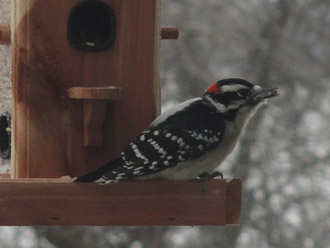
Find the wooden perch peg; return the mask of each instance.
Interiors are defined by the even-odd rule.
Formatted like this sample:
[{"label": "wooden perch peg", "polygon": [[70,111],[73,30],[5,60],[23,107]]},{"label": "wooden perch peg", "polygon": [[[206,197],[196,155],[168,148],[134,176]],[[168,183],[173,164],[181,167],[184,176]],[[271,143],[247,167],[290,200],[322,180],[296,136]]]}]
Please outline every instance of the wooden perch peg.
[{"label": "wooden perch peg", "polygon": [[71,99],[80,99],[84,101],[83,103],[84,137],[84,146],[101,146],[103,143],[103,126],[105,118],[106,112],[107,100],[113,101],[121,99],[121,89],[113,86],[106,87],[72,87],[68,89],[68,94]]},{"label": "wooden perch peg", "polygon": [[10,25],[7,23],[3,24],[0,24],[0,44],[9,44],[10,42],[11,32]]},{"label": "wooden perch peg", "polygon": [[161,27],[161,38],[162,40],[167,39],[178,39],[179,35],[179,29],[175,27],[169,26],[165,26]]}]

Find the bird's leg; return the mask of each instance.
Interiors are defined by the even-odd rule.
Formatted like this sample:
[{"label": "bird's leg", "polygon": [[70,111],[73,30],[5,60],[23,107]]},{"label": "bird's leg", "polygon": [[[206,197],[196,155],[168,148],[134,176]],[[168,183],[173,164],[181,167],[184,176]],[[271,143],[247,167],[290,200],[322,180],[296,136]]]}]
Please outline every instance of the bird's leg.
[{"label": "bird's leg", "polygon": [[211,173],[207,172],[205,172],[200,175],[199,176],[198,178],[202,179],[202,183],[201,192],[204,196],[206,193],[206,192],[208,180],[212,179],[219,176],[220,176],[222,180],[223,179],[223,175],[222,173],[218,171],[215,171]]},{"label": "bird's leg", "polygon": [[211,173],[207,172],[205,172],[199,175],[198,178],[201,179],[205,179],[203,180],[208,179],[206,180],[211,179],[212,179],[219,176],[222,178],[220,179],[223,179],[223,175],[222,173],[218,171],[215,171]]}]

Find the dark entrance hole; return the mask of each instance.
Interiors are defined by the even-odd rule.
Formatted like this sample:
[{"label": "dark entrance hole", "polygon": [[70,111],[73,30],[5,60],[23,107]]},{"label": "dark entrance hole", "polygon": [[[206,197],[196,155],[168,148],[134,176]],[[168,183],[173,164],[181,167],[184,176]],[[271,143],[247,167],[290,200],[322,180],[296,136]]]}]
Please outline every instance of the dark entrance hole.
[{"label": "dark entrance hole", "polygon": [[104,3],[100,1],[86,1],[79,4],[73,8],[69,16],[68,22],[67,37],[72,47],[84,51],[102,51],[108,49],[113,45],[115,41],[116,31],[116,20],[115,15],[111,7]]}]

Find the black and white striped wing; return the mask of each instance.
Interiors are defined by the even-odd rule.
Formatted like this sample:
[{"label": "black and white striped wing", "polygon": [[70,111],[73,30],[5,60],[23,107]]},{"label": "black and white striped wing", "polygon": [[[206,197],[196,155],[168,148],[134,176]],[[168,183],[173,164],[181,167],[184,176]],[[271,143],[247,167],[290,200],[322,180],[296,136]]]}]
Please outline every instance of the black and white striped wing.
[{"label": "black and white striped wing", "polygon": [[135,178],[156,173],[165,169],[176,165],[181,162],[196,159],[212,150],[220,144],[223,137],[225,126],[223,118],[215,111],[213,107],[206,104],[199,98],[185,102],[178,107],[174,113],[165,113],[160,116],[152,123],[148,129],[144,131],[122,152],[121,157],[124,163],[116,168],[110,169],[102,177],[117,180]]},{"label": "black and white striped wing", "polygon": [[147,130],[141,133],[121,155],[121,157],[125,164],[105,173],[104,178],[117,180],[141,177],[155,173],[176,165],[181,162],[195,159],[203,155],[216,147],[219,143],[221,139],[221,133],[208,130],[178,130],[174,129],[170,130],[164,129],[159,130]]}]

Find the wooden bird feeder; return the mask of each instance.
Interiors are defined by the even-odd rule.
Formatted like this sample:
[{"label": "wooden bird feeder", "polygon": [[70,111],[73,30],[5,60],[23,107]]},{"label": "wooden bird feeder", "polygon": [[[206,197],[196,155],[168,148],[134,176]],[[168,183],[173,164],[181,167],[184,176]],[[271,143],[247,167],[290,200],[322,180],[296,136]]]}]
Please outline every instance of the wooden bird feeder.
[{"label": "wooden bird feeder", "polygon": [[160,112],[159,57],[161,39],[178,39],[178,29],[174,27],[160,27],[160,0],[32,0],[28,1],[12,0],[12,25],[0,24],[0,43],[4,45],[12,44],[13,63],[12,68],[12,149],[11,153],[12,179],[0,179],[0,225],[215,225],[238,224],[240,219],[241,183],[239,179],[209,181],[205,195],[201,193],[201,182],[197,180],[186,182],[149,181],[145,182],[124,182],[113,185],[101,186],[91,183],[74,183],[70,180],[57,179],[64,175],[77,176],[96,169],[117,156]]}]

